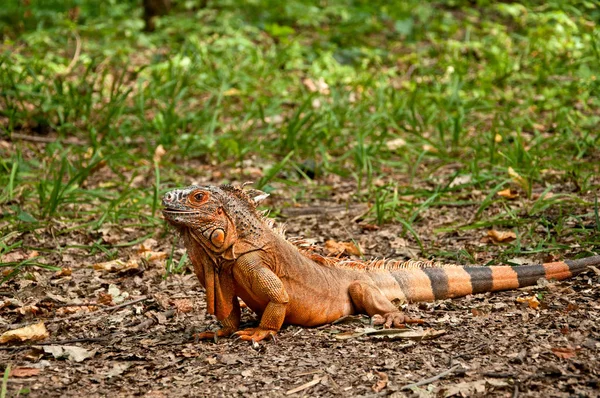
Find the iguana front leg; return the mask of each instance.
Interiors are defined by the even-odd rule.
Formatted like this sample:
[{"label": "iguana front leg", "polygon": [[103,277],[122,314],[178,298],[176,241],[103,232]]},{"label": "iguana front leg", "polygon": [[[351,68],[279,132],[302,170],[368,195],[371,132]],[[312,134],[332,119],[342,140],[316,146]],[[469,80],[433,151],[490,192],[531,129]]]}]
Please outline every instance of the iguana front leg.
[{"label": "iguana front leg", "polygon": [[395,327],[400,328],[410,323],[423,323],[423,320],[406,317],[390,300],[388,300],[376,286],[365,281],[354,281],[349,287],[349,294],[357,311],[361,313],[365,313],[371,317],[374,323],[379,325],[383,324],[385,328]]},{"label": "iguana front leg", "polygon": [[282,282],[276,274],[265,265],[259,253],[255,252],[251,252],[240,257],[236,262],[234,269],[234,275],[236,282],[240,284],[243,289],[251,295],[255,296],[259,301],[267,302],[258,327],[238,331],[234,334],[247,341],[260,341],[268,337],[273,337],[281,327],[285,318],[289,297]]}]

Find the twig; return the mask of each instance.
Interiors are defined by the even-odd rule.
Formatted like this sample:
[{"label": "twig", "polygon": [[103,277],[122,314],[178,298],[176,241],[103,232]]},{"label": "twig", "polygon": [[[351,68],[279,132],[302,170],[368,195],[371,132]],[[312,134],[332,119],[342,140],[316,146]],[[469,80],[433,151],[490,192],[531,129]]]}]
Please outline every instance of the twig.
[{"label": "twig", "polygon": [[452,373],[460,367],[460,365],[455,365],[455,366],[443,372],[442,372],[435,376],[410,384],[401,387],[401,390],[407,390],[423,385],[429,384],[438,380]]},{"label": "twig", "polygon": [[[132,328],[133,332],[138,332],[146,329],[158,322],[158,320],[154,318],[150,318],[141,322]],[[168,310],[161,313],[166,319],[173,317],[175,315],[176,311],[175,309],[170,309]]]},{"label": "twig", "polygon": [[512,398],[518,398],[520,393],[519,390],[519,383],[515,383],[514,386],[513,395],[512,393]]},{"label": "twig", "polygon": [[57,139],[48,137],[34,136],[16,133],[12,133],[10,136],[13,140],[15,139],[34,142],[43,143],[52,143],[56,141],[56,140]]},{"label": "twig", "polygon": [[[17,133],[12,132],[9,137],[13,140],[18,140],[34,142],[41,143],[53,143],[57,141],[57,138],[46,137],[42,136],[36,136]],[[66,139],[60,142],[67,144],[72,145],[84,145],[84,143],[76,139],[72,138]]]},{"label": "twig", "polygon": [[322,381],[328,377],[326,376],[322,377],[318,377],[304,384],[292,389],[287,391],[285,395],[290,395],[304,390],[309,388],[320,383]]},{"label": "twig", "polygon": [[482,375],[486,377],[497,378],[512,378],[516,376],[512,373],[504,372],[483,372]]},{"label": "twig", "polygon": [[[92,312],[79,313],[75,314],[65,317],[57,317],[47,320],[41,320],[46,324],[68,321],[75,319],[83,318],[97,315],[97,314],[123,308],[149,299],[149,296],[143,296],[137,299],[117,305],[101,308],[96,311]],[[0,326],[4,327],[8,329],[13,329],[32,325],[41,322],[38,320],[33,322],[17,324],[1,325]]]}]

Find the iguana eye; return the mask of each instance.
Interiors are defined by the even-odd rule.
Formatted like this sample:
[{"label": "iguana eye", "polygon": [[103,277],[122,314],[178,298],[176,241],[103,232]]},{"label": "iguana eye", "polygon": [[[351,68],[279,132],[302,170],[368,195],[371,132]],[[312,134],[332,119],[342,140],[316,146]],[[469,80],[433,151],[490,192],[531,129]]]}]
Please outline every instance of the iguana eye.
[{"label": "iguana eye", "polygon": [[209,195],[209,194],[204,191],[196,191],[189,194],[188,199],[189,203],[193,205],[201,205],[208,201]]}]

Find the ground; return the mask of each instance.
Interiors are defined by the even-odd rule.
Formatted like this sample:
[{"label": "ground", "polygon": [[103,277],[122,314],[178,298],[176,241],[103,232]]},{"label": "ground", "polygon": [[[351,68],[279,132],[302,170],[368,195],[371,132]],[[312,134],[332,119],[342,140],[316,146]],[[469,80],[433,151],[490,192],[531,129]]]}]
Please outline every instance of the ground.
[{"label": "ground", "polygon": [[[92,268],[93,259],[83,259],[84,251],[68,250],[63,254],[67,260],[89,266],[73,266],[71,274],[34,272],[30,278],[15,280],[0,291],[5,298],[1,314],[6,322],[25,324],[44,320],[50,336],[39,345],[31,343],[1,347],[0,360],[24,371],[24,377],[10,377],[8,387],[9,397],[20,391],[29,391],[29,396],[194,396],[281,396],[287,394],[315,396],[452,396],[595,396],[600,386],[600,328],[597,321],[600,316],[600,274],[596,268],[570,281],[545,283],[533,288],[407,306],[406,313],[423,318],[426,323],[416,328],[412,338],[396,335],[390,339],[365,336],[339,339],[351,332],[359,332],[370,325],[367,317],[357,316],[335,324],[312,328],[285,326],[275,340],[253,345],[236,339],[196,342],[193,333],[218,326],[216,320],[205,312],[205,295],[191,272],[167,276],[160,261],[145,261],[138,267],[115,272]],[[347,241],[350,235],[360,247],[382,255],[411,248],[393,248],[399,228],[392,224],[369,232],[356,219],[365,208],[359,206],[342,208],[334,203],[320,202],[318,207],[292,207],[286,221],[289,236],[310,229],[316,237],[329,230],[328,239]],[[171,239],[160,230],[153,239],[129,249],[133,257],[141,251],[156,254],[171,251]],[[86,349],[80,362],[43,351],[48,346],[76,346]],[[257,324],[254,315],[245,308],[242,322],[247,325]],[[403,387],[442,375],[438,379],[407,389]],[[113,295],[99,305],[107,290]],[[458,245],[477,237],[466,236]],[[126,233],[117,228],[106,233]]]},{"label": "ground", "polygon": [[[407,306],[406,311],[426,323],[408,332],[373,332],[366,317],[356,317],[318,328],[284,327],[274,340],[254,345],[231,339],[195,343],[193,334],[218,325],[205,311],[204,294],[197,285],[181,242],[160,215],[160,197],[171,188],[193,184],[252,183],[271,195],[262,208],[286,227],[288,237],[302,237],[336,255],[488,265],[538,263],[600,254],[600,51],[600,3],[592,1],[386,0],[119,1],[69,0],[8,0],[0,9],[0,375],[0,398],[7,396],[301,396],[353,395],[358,396],[595,396],[600,387],[599,277],[596,268],[567,282],[544,282],[531,289]],[[173,5],[148,21],[141,4]],[[257,320],[245,309],[242,321],[251,326]]]}]

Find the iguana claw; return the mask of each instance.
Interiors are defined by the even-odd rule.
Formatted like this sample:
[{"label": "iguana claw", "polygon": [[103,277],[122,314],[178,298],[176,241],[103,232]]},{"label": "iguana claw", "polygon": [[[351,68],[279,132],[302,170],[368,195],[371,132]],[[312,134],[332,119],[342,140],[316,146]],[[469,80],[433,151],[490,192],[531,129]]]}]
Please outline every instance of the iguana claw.
[{"label": "iguana claw", "polygon": [[259,327],[254,328],[250,328],[237,331],[232,335],[237,336],[242,340],[247,341],[252,341],[257,342],[265,339],[270,337],[275,340],[276,330],[266,329]]}]

